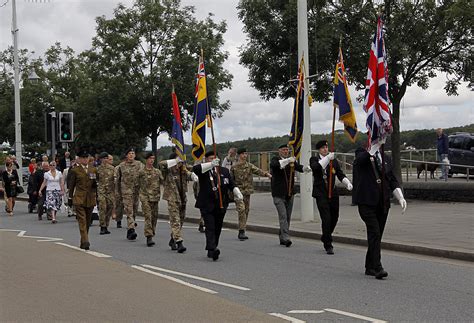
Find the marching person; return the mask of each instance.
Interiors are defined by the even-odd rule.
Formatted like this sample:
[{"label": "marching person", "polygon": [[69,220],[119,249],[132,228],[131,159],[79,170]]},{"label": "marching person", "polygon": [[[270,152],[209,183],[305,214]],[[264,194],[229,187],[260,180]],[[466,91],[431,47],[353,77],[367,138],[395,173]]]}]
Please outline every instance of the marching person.
[{"label": "marching person", "polygon": [[[40,162],[40,166],[36,171],[34,175],[35,176],[36,188],[34,188],[33,194],[36,194],[38,197],[37,212],[38,216],[38,220],[41,221],[42,220],[42,216],[44,212],[44,208],[46,195],[46,189],[45,187],[41,193],[43,194],[39,194],[40,192],[40,187],[41,187],[44,180],[44,174],[49,171],[49,162],[45,161]],[[48,221],[49,219],[49,215],[47,211]]]},{"label": "marching person", "polygon": [[230,172],[231,167],[238,161],[237,152],[237,148],[233,147],[231,147],[228,152],[227,156],[224,159],[222,163],[222,167],[224,167],[228,169]]},{"label": "marching person", "polygon": [[[207,256],[215,261],[219,258],[220,252],[218,248],[219,239],[221,232],[224,218],[229,202],[229,192],[233,192],[236,199],[244,199],[238,187],[235,187],[234,183],[227,168],[223,167],[219,167],[220,161],[214,152],[210,151],[205,154],[205,161],[201,164],[193,166],[193,173],[197,175],[199,179],[199,191],[195,206],[200,209],[202,217],[204,218],[205,226],[206,244]],[[220,205],[222,197],[222,206]]]},{"label": "marching person", "polygon": [[390,207],[390,192],[392,191],[402,208],[402,214],[405,212],[407,205],[399,184],[393,173],[391,161],[390,157],[384,154],[384,160],[382,168],[382,159],[378,145],[373,145],[369,152],[360,147],[356,152],[356,158],[354,162],[354,168],[358,173],[359,179],[354,190],[355,199],[361,219],[365,222],[367,230],[368,249],[366,254],[365,263],[365,274],[373,276],[377,279],[382,279],[388,276],[381,263],[381,242]]},{"label": "marching person", "polygon": [[[316,200],[321,220],[322,233],[321,240],[328,255],[334,254],[332,242],[332,234],[337,224],[339,216],[339,196],[335,188],[335,177],[337,177],[346,187],[350,192],[353,188],[350,181],[343,172],[338,162],[334,157],[334,153],[328,151],[328,141],[322,140],[316,143],[316,148],[319,152],[318,156],[310,158],[310,166],[314,176],[312,195]],[[331,198],[329,198],[329,183],[331,183],[332,194]],[[331,160],[333,161],[333,170],[331,174],[329,165]]]},{"label": "marching person", "polygon": [[142,209],[145,222],[144,223],[144,234],[146,238],[146,246],[151,247],[156,243],[152,240],[156,232],[156,227],[158,216],[158,205],[161,195],[160,188],[163,178],[161,171],[153,166],[156,158],[152,152],[149,152],[145,155],[146,161],[145,167],[140,170],[138,178],[139,192],[139,198],[142,205]]},{"label": "marching person", "polygon": [[271,176],[271,190],[274,204],[277,210],[279,219],[280,231],[279,233],[280,245],[291,246],[292,242],[289,235],[289,231],[295,191],[294,184],[294,171],[303,172],[303,166],[296,162],[296,157],[289,157],[289,148],[287,144],[283,144],[279,146],[279,155],[272,158],[270,164]]},{"label": "marching person", "polygon": [[239,188],[243,196],[243,200],[237,200],[236,203],[238,215],[239,227],[238,239],[242,241],[248,239],[245,233],[247,220],[248,220],[250,200],[250,195],[254,192],[253,181],[253,175],[271,177],[270,173],[264,171],[247,161],[248,156],[246,148],[240,148],[237,150],[238,160],[231,168],[231,174],[236,186]]},{"label": "marching person", "polygon": [[115,179],[115,189],[117,197],[122,200],[124,211],[127,217],[127,234],[126,236],[128,240],[134,240],[138,237],[135,231],[136,224],[135,219],[138,210],[139,188],[138,177],[141,169],[143,168],[143,164],[139,161],[135,160],[135,152],[134,148],[128,148],[125,153],[126,159],[118,165],[117,176]]},{"label": "marching person", "polygon": [[80,240],[80,248],[82,249],[89,250],[90,244],[88,237],[89,228],[92,216],[92,212],[96,203],[96,192],[97,184],[96,180],[97,174],[97,169],[91,165],[88,164],[88,154],[85,150],[78,153],[79,159],[79,165],[70,169],[68,177],[69,187],[69,196],[68,205],[73,205],[76,213],[76,217],[78,222],[81,239]]},{"label": "marching person", "polygon": [[195,180],[198,180],[197,176],[189,171],[186,166],[176,153],[172,153],[169,157],[169,159],[161,162],[161,168],[163,173],[164,181],[163,199],[168,202],[168,208],[171,231],[171,237],[169,244],[172,250],[177,250],[178,254],[187,251],[183,244],[182,228],[186,214],[187,193],[188,181],[193,176]]},{"label": "marching person", "polygon": [[106,152],[102,152],[99,156],[101,160],[101,165],[97,168],[98,180],[98,199],[99,213],[100,231],[100,235],[109,234],[111,233],[108,229],[111,217],[115,207],[114,202],[114,196],[115,192],[114,183],[114,177],[113,156]]},{"label": "marching person", "polygon": [[[122,228],[122,222],[124,211],[123,203],[121,195],[120,188],[117,188],[114,184],[115,187],[115,196],[114,194],[115,202],[115,219],[117,228]],[[119,165],[116,165],[114,169],[114,183],[115,184],[119,175]],[[123,162],[126,160],[126,156],[122,154],[121,158],[121,162]]]}]

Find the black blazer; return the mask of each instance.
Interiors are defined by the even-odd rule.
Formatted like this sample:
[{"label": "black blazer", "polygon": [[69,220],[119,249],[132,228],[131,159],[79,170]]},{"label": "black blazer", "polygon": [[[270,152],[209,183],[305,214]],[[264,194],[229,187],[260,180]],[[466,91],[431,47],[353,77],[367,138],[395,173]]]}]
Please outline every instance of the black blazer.
[{"label": "black blazer", "polygon": [[[294,176],[290,176],[291,170],[289,164],[283,169],[281,169],[279,161],[284,158],[278,156],[274,156],[271,160],[270,165],[270,173],[272,174],[271,183],[271,187],[272,197],[288,198],[296,193],[294,185]],[[295,171],[303,172],[303,166],[296,162],[295,163]],[[288,189],[290,183],[292,187],[291,195],[288,191]]]},{"label": "black blazer", "polygon": [[[354,202],[357,204],[376,206],[379,202],[382,192],[380,188],[381,184],[377,184],[372,164],[370,160],[370,155],[366,150],[356,153],[356,157],[354,163],[354,170],[357,174],[358,180],[355,184],[353,192],[354,196]],[[390,207],[390,200],[391,192],[396,188],[400,187],[399,183],[394,175],[390,157],[385,154],[384,158],[385,162],[385,176],[383,181],[384,199],[385,205],[387,209]]]},{"label": "black blazer", "polygon": [[[319,157],[311,157],[309,163],[313,173],[313,187],[312,196],[315,197],[328,196],[329,173],[330,168],[329,165],[326,168],[326,180],[324,180],[323,175],[323,169],[319,162]],[[341,168],[336,158],[333,161],[333,174],[331,174],[332,178],[332,197],[338,196],[337,192],[335,189],[335,174],[340,181],[341,181],[346,177]]]},{"label": "black blazer", "polygon": [[[201,164],[193,166],[193,172],[198,176],[199,180],[199,190],[195,205],[195,207],[205,211],[210,212],[219,207],[219,198],[217,193],[213,190],[213,186],[210,178],[212,170],[204,173],[203,174]],[[233,190],[235,186],[234,182],[231,177],[228,169],[224,167],[219,167],[221,183],[221,188],[223,203],[224,210],[226,210],[228,206],[229,202],[229,192]],[[215,185],[217,188],[217,176],[213,176]]]}]

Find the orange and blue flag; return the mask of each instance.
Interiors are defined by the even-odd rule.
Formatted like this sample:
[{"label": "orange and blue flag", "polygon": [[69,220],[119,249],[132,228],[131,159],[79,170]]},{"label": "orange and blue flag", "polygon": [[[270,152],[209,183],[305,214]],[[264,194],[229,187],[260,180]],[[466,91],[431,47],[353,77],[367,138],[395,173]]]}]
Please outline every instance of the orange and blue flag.
[{"label": "orange and blue flag", "polygon": [[191,153],[194,160],[200,160],[204,157],[205,153],[206,121],[208,118],[208,101],[207,92],[206,77],[203,57],[201,56],[199,60],[198,73],[197,72],[195,95],[194,116],[192,130],[192,149]]},{"label": "orange and blue flag", "polygon": [[304,119],[304,95],[305,97],[304,90],[305,77],[304,74],[304,61],[302,57],[299,67],[298,74],[298,80],[297,95],[295,101],[293,112],[291,130],[289,138],[289,144],[292,149],[293,156],[299,159],[301,153],[301,149],[303,137]]},{"label": "orange and blue flag", "polygon": [[346,76],[342,52],[342,48],[339,48],[339,58],[336,67],[335,75],[334,80],[334,106],[339,109],[339,119],[344,125],[345,131],[348,135],[351,141],[354,143],[358,132],[355,114],[353,108],[347,84]]},{"label": "orange and blue flag", "polygon": [[184,144],[182,124],[178,102],[174,88],[173,86],[172,95],[173,121],[173,125],[172,129],[171,140],[175,146],[175,151],[180,158],[184,161],[186,160],[186,156],[184,152]]}]

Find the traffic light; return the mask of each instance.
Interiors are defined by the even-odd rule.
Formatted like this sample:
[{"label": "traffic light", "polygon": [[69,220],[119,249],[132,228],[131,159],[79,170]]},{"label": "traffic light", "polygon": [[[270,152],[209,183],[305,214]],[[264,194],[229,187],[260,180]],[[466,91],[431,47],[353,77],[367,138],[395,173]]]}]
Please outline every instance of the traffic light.
[{"label": "traffic light", "polygon": [[59,141],[62,142],[73,142],[74,140],[74,131],[73,112],[60,112],[59,115]]}]

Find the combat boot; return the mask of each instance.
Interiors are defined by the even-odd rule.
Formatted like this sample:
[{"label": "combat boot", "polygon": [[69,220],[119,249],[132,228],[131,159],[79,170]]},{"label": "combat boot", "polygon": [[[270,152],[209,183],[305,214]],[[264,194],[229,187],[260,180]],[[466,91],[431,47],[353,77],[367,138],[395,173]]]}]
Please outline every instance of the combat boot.
[{"label": "combat boot", "polygon": [[171,250],[177,250],[178,248],[173,238],[173,237],[171,233],[171,238],[169,242],[169,247],[170,245]]},{"label": "combat boot", "polygon": [[100,235],[108,234],[105,232],[107,231],[106,227],[102,227],[101,225],[100,230]]},{"label": "combat boot", "polygon": [[238,239],[242,241],[245,240],[249,239],[248,238],[245,234],[245,230],[239,230]]},{"label": "combat boot", "polygon": [[183,253],[187,250],[185,246],[184,248],[183,241],[179,241],[178,243],[177,241],[177,252],[179,253]]},{"label": "combat boot", "polygon": [[135,240],[137,237],[137,233],[136,235],[135,229],[128,229],[127,232],[127,239],[130,240]]},{"label": "combat boot", "polygon": [[146,243],[148,247],[151,247],[155,245],[155,242],[152,240],[152,236],[147,236],[149,237],[145,237],[147,238],[147,242]]}]

